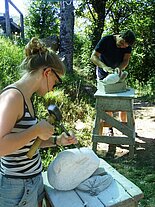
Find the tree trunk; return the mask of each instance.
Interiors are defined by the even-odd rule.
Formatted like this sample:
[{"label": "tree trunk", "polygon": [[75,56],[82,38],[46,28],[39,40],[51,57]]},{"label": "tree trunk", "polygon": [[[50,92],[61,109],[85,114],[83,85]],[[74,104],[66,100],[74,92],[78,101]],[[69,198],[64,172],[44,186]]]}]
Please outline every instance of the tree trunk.
[{"label": "tree trunk", "polygon": [[[93,51],[96,45],[99,41],[101,38],[102,34],[104,30],[105,17],[105,13],[106,5],[107,0],[90,0],[91,3],[94,11],[95,11],[95,15],[93,19],[94,19],[92,30],[92,35],[91,50]],[[95,71],[96,66],[92,63],[91,62],[92,66],[92,71],[91,78],[94,79],[96,78],[96,69]]]},{"label": "tree trunk", "polygon": [[97,15],[97,18],[95,19],[93,32],[92,35],[92,47],[93,49],[101,38],[101,36],[104,30],[105,15],[105,11],[106,5],[107,0],[92,0],[92,6]]},{"label": "tree trunk", "polygon": [[66,0],[59,3],[61,4],[60,9],[61,22],[60,25],[60,56],[63,57],[64,57],[64,62],[66,66],[66,72],[68,73],[72,73],[73,71],[73,44],[74,26],[74,11],[73,0]]}]

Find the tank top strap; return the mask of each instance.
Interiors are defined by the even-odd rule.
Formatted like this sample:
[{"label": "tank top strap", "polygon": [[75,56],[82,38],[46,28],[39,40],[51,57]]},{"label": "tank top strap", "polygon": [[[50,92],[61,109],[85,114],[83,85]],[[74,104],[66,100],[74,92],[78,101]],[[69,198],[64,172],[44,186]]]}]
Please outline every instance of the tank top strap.
[{"label": "tank top strap", "polygon": [[9,89],[14,89],[20,92],[24,100],[25,105],[26,103],[25,98],[23,94],[20,89],[16,88],[17,87],[9,86],[11,87],[7,87],[3,89],[0,93],[1,94],[5,91]]}]

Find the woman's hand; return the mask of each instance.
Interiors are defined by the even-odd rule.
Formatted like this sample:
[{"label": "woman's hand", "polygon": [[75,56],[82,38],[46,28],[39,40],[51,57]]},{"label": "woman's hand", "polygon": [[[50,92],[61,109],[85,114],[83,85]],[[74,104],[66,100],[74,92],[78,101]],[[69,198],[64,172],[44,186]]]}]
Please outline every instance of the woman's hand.
[{"label": "woman's hand", "polygon": [[65,146],[73,144],[77,144],[78,142],[73,132],[71,131],[69,131],[70,136],[69,136],[64,132],[59,136],[57,138],[57,145],[60,145]]},{"label": "woman's hand", "polygon": [[39,135],[37,135],[40,139],[44,140],[48,140],[54,133],[54,126],[50,124],[45,120],[41,120],[40,122],[36,124],[36,129],[38,133],[37,134]]}]

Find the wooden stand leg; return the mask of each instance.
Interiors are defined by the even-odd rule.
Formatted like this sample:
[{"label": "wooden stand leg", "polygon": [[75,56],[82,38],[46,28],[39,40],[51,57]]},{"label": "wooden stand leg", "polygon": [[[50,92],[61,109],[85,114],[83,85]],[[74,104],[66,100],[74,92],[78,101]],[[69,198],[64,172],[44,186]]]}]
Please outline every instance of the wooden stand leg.
[{"label": "wooden stand leg", "polygon": [[103,136],[101,135],[105,134],[105,130],[104,125],[105,127],[105,123],[102,119],[100,122],[99,131],[99,135]]},{"label": "wooden stand leg", "polygon": [[132,159],[134,156],[134,145],[129,145],[129,157]]},{"label": "wooden stand leg", "polygon": [[93,142],[93,144],[92,148],[95,153],[96,153],[97,149],[97,142]]}]

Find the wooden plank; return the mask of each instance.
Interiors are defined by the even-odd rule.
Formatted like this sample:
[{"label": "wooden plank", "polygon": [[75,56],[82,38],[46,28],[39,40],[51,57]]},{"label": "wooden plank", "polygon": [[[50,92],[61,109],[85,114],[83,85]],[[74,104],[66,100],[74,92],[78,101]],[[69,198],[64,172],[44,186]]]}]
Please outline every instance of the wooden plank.
[{"label": "wooden plank", "polygon": [[[78,191],[78,193],[80,196],[85,202],[89,207],[111,207],[109,206],[116,207],[124,206],[126,207],[129,205],[130,207],[134,204],[134,200],[133,199],[119,183],[115,180],[113,180],[113,181],[109,187],[96,196],[90,196],[89,193],[85,193],[80,191]],[[76,191],[77,193],[77,190]]]},{"label": "wooden plank", "polygon": [[51,189],[47,191],[47,188],[45,187],[48,194],[48,197],[50,201],[50,204],[54,206],[52,207],[83,207],[84,205],[84,204],[80,198],[76,193],[74,190],[70,191],[63,191],[53,190],[55,189],[51,190]]},{"label": "wooden plank", "polygon": [[[131,128],[135,129],[135,123],[134,119],[133,110],[131,112],[127,112],[127,126]],[[135,130],[134,129],[134,131],[135,131]]]},{"label": "wooden plank", "polygon": [[19,14],[23,14],[22,13],[11,0],[9,0],[9,2]]},{"label": "wooden plank", "polygon": [[105,94],[105,93],[99,90],[98,89],[94,95],[96,97],[117,97],[126,98],[127,97],[132,99],[133,97],[134,99],[135,93],[135,92],[133,88],[129,88],[128,91],[120,93],[109,94]]},{"label": "wooden plank", "polygon": [[140,200],[142,197],[143,199],[143,194],[139,187],[138,187],[133,183],[125,177],[122,175],[110,165],[105,161],[102,159],[100,159],[100,166],[103,167],[104,167],[105,171],[106,171],[113,176],[113,177],[124,189],[135,201],[136,202]]},{"label": "wooden plank", "polygon": [[118,144],[129,145],[133,145],[135,142],[133,138],[132,140],[130,136],[130,138],[126,137],[110,136],[102,136],[93,134],[92,139],[93,142],[98,142],[110,144]]},{"label": "wooden plank", "polygon": [[93,133],[98,134],[99,132],[100,125],[101,119],[101,115],[99,111],[96,111],[95,123],[94,124]]},{"label": "wooden plank", "polygon": [[5,16],[6,30],[6,35],[9,37],[11,37],[11,29],[10,20],[9,7],[9,1],[7,0],[5,0]]},{"label": "wooden plank", "polygon": [[47,177],[47,173],[45,172],[44,171],[43,176],[45,187],[46,193],[52,207],[82,207],[86,206],[93,207],[104,207],[103,203],[95,196],[91,196],[89,193],[83,192],[79,190],[65,191],[59,191],[54,189],[48,182]]},{"label": "wooden plank", "polygon": [[133,200],[132,198],[124,189],[116,180],[114,180],[111,185],[97,196],[100,201],[107,207],[107,206],[110,207],[110,206],[114,207],[122,205],[125,206],[127,206],[124,204],[129,203],[131,207],[132,202],[133,204]]},{"label": "wooden plank", "polygon": [[102,115],[102,119],[107,123],[114,127],[120,131],[124,134],[128,136],[134,136],[134,132],[133,128],[129,128],[128,126],[123,124],[119,121],[115,119],[105,112],[101,110],[98,110],[99,115],[100,113],[100,118]]},{"label": "wooden plank", "polygon": [[114,97],[107,97],[109,98],[105,97],[107,98],[103,97],[99,97],[99,99],[98,97],[95,99],[98,99],[98,106],[97,107],[104,110],[105,111],[131,111],[132,109],[132,99],[125,98],[123,100],[121,96],[120,98]]},{"label": "wooden plank", "polygon": [[91,207],[106,207],[103,202],[99,199],[98,200],[98,196],[91,196],[89,193],[80,191],[81,190],[75,190],[75,191],[81,198],[83,200],[86,207],[88,206]]},{"label": "wooden plank", "polygon": [[52,206],[53,207],[84,207],[83,202],[80,198],[75,191],[59,191],[54,189],[48,182],[47,176],[47,172],[44,172],[43,175],[43,177],[45,188],[46,193],[50,203]]},{"label": "wooden plank", "polygon": [[[100,126],[101,120],[100,114],[99,111],[96,111],[96,115],[93,129],[92,137],[92,144],[93,142],[92,147],[93,151],[96,152],[97,148],[97,142],[94,142],[93,139],[94,141],[93,136],[95,134],[100,134],[101,130]],[[97,102],[96,103],[97,105]]]},{"label": "wooden plank", "polygon": [[129,157],[132,158],[134,157],[134,145],[129,145]]}]

